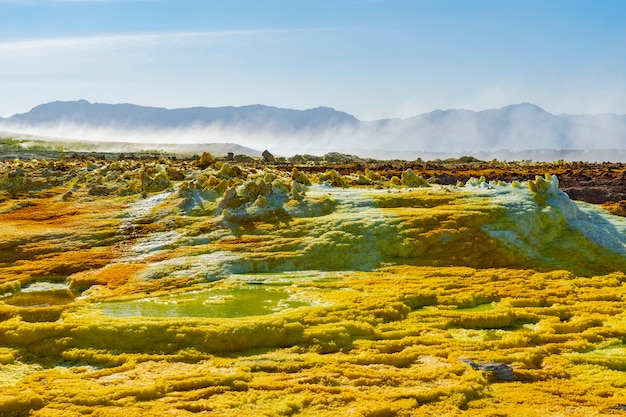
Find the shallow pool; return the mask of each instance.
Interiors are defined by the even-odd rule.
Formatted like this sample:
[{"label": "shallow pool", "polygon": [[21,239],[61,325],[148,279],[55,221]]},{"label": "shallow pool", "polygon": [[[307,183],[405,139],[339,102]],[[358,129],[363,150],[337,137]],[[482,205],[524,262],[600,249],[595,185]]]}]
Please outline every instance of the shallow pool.
[{"label": "shallow pool", "polygon": [[98,303],[93,307],[101,310],[107,315],[113,317],[128,317],[133,316],[156,317],[202,317],[229,318],[253,316],[270,314],[292,308],[309,305],[306,301],[297,299],[288,289],[256,285],[245,284],[240,286],[224,289],[209,289],[169,295],[131,300],[104,302]]},{"label": "shallow pool", "polygon": [[35,282],[26,286],[17,292],[4,295],[0,300],[7,304],[20,307],[41,308],[69,304],[76,298],[77,294],[71,291],[66,283],[52,282]]}]

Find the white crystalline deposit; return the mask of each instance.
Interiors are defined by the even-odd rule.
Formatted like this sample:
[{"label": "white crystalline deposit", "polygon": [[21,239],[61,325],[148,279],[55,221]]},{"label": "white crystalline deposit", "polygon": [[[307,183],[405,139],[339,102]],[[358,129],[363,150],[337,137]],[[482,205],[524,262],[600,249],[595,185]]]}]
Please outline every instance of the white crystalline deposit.
[{"label": "white crystalline deposit", "polygon": [[527,188],[517,184],[492,184],[485,186],[485,182],[468,183],[479,195],[490,198],[493,204],[502,207],[504,213],[482,229],[522,255],[534,258],[542,256],[542,247],[559,239],[566,239],[567,233],[582,234],[590,241],[601,247],[624,254],[626,246],[626,224],[618,218],[600,210],[589,208],[581,209],[567,194],[558,188],[557,176],[548,174],[527,183]]},{"label": "white crystalline deposit", "polygon": [[396,237],[398,220],[392,213],[378,208],[375,201],[366,194],[373,191],[368,189],[365,193],[362,189],[328,187],[324,185],[311,186],[307,194],[312,200],[320,200],[327,198],[334,202],[333,211],[326,215],[310,219],[311,225],[302,237],[301,252],[301,259],[312,264],[308,266],[318,268],[326,265],[341,269],[348,267],[359,270],[375,268],[381,260],[381,247],[387,244]]},{"label": "white crystalline deposit", "polygon": [[248,272],[250,268],[242,258],[231,252],[225,251],[221,251],[208,254],[204,254],[192,256],[183,256],[154,263],[139,274],[140,278],[152,280],[159,279],[166,277],[183,278],[188,278],[200,280],[211,281],[222,278],[228,275],[236,273]]},{"label": "white crystalline deposit", "polygon": [[611,250],[617,253],[626,253],[626,219],[612,215],[600,207],[585,203],[578,203],[580,208],[578,217],[570,221],[570,226],[581,232],[589,239],[594,241],[600,246]]},{"label": "white crystalline deposit", "polygon": [[[374,270],[382,265],[408,259],[427,264],[455,264],[457,254],[473,265],[487,266],[500,265],[488,258],[503,249],[499,256],[512,260],[529,261],[528,266],[547,265],[566,268],[598,259],[598,251],[609,249],[615,253],[626,253],[626,222],[589,205],[580,207],[558,188],[557,176],[547,175],[525,183],[488,182],[483,178],[470,180],[457,186],[366,188],[335,187],[327,181],[309,186],[293,180],[290,188],[267,172],[259,172],[256,178],[229,186],[214,202],[216,208],[188,218],[189,226],[184,223],[170,230],[155,230],[136,238],[126,250],[126,260],[133,259],[151,263],[144,274],[144,278],[181,277],[212,281],[233,273],[269,272],[301,270]],[[132,206],[124,225],[131,231],[133,225],[160,213],[164,206],[177,206],[166,202],[170,193],[164,193]],[[166,251],[176,251],[176,255],[160,259],[149,258]],[[302,198],[293,198],[294,189]]]}]

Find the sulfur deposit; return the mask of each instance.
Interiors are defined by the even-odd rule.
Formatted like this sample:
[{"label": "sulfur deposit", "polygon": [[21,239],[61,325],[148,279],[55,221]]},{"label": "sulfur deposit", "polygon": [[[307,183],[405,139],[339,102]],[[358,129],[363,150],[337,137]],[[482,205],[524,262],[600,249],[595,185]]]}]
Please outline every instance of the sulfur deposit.
[{"label": "sulfur deposit", "polygon": [[451,182],[424,169],[404,167],[393,173],[383,167],[282,165],[274,159],[261,163],[236,163],[207,154],[195,159],[157,158],[71,158],[3,161],[0,170],[0,416],[143,416],[148,415],[267,416],[290,415],[315,416],[591,416],[622,415],[626,407],[626,221],[595,205],[574,201],[563,191],[557,175],[545,174],[517,179],[475,176]]}]

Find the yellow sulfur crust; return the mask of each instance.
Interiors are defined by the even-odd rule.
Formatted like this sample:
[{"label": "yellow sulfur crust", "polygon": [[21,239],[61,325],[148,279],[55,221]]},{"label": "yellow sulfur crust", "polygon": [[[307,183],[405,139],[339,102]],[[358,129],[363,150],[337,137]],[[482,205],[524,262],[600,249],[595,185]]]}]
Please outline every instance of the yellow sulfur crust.
[{"label": "yellow sulfur crust", "polygon": [[[268,416],[599,416],[623,414],[626,407],[626,243],[624,222],[596,207],[574,204],[558,187],[557,177],[546,175],[521,185],[475,179],[456,186],[430,185],[412,171],[390,179],[369,170],[345,176],[332,169],[317,175],[233,165],[205,155],[197,161],[57,161],[57,165],[39,161],[0,162],[4,191],[0,203],[0,416],[143,416],[147,415]],[[501,379],[493,372],[468,365],[496,363],[512,369],[512,379]],[[255,306],[236,305],[240,297],[257,294],[266,298]],[[39,181],[16,181],[24,174]],[[246,306],[256,313],[237,314]]]}]

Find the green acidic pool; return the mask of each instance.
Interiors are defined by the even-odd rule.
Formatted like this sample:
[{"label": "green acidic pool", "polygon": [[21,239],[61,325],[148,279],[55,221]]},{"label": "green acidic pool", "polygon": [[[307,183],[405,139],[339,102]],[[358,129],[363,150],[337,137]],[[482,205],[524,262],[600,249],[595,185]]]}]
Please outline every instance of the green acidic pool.
[{"label": "green acidic pool", "polygon": [[94,306],[103,311],[105,315],[113,317],[130,317],[134,316],[153,317],[198,317],[231,318],[272,314],[287,309],[308,305],[306,301],[296,299],[287,289],[279,289],[262,285],[245,285],[226,289],[210,289],[170,295],[131,300],[104,302],[99,303]]},{"label": "green acidic pool", "polygon": [[6,304],[20,307],[37,308],[41,308],[68,304],[74,301],[77,294],[69,290],[67,284],[55,282],[35,282],[14,293],[7,294],[0,298],[0,300]]},{"label": "green acidic pool", "polygon": [[487,311],[492,310],[496,307],[494,303],[485,303],[483,304],[479,304],[473,307],[462,308],[458,308],[452,311],[467,313],[469,313]]}]

